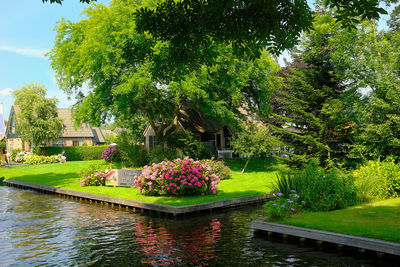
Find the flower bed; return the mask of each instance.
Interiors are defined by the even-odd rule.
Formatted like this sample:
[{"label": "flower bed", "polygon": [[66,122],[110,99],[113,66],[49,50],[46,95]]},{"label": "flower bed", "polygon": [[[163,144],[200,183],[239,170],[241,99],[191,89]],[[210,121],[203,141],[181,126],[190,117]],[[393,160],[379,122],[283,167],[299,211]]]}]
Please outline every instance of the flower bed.
[{"label": "flower bed", "polygon": [[164,195],[168,196],[175,195],[180,195],[184,196],[193,195],[216,194],[217,186],[221,179],[216,174],[212,173],[211,166],[204,164],[187,157],[183,159],[177,159],[173,161],[164,161],[160,163],[149,166],[145,166],[141,175],[135,177],[135,185],[143,195]]}]

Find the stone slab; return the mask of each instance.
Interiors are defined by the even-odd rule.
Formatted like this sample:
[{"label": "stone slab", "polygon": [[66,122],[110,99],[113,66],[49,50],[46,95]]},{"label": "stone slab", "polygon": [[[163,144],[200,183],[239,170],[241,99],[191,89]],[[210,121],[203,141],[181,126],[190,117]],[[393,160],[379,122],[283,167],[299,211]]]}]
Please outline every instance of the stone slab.
[{"label": "stone slab", "polygon": [[371,238],[350,235],[339,233],[332,232],[300,227],[282,224],[266,222],[258,220],[251,223],[251,227],[255,230],[266,232],[270,232],[289,235],[304,238],[321,241],[369,250],[385,253],[393,255],[400,256],[400,243],[392,242]]},{"label": "stone slab", "polygon": [[106,172],[106,186],[134,186],[134,177],[140,175],[142,171],[141,170],[133,169],[111,169]]},{"label": "stone slab", "polygon": [[138,201],[95,194],[77,191],[44,185],[12,180],[5,180],[4,182],[8,185],[15,185],[33,189],[46,191],[50,193],[62,194],[65,195],[106,202],[130,207],[166,213],[175,215],[179,215],[222,208],[226,208],[265,202],[274,198],[273,194],[267,194],[222,200],[192,205],[180,206],[176,206],[161,204]]}]

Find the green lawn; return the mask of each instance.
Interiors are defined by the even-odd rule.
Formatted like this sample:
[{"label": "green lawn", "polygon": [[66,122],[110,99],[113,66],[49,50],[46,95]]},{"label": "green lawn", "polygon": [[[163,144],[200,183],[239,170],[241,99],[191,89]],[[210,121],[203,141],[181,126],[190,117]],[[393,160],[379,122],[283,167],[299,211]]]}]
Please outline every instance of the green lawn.
[{"label": "green lawn", "polygon": [[286,220],[278,221],[281,223],[304,227],[312,228],[355,235],[380,239],[397,242],[400,242],[400,198],[395,198],[372,203],[364,204],[345,209],[326,212],[310,212],[298,214]]},{"label": "green lawn", "polygon": [[0,177],[4,176],[7,179],[46,185],[79,191],[140,201],[178,206],[202,203],[213,201],[267,193],[270,189],[268,188],[276,178],[276,173],[279,168],[284,168],[284,165],[278,164],[268,166],[262,161],[255,159],[249,165],[248,170],[243,174],[240,173],[240,169],[244,164],[234,160],[227,163],[232,166],[232,179],[220,181],[218,192],[220,195],[215,195],[184,197],[153,197],[141,195],[138,189],[120,187],[116,188],[112,187],[97,186],[82,187],[77,180],[78,176],[77,172],[93,163],[103,161],[81,161],[69,162],[62,164],[49,164],[37,165],[15,166],[9,169],[5,168],[0,168]]}]

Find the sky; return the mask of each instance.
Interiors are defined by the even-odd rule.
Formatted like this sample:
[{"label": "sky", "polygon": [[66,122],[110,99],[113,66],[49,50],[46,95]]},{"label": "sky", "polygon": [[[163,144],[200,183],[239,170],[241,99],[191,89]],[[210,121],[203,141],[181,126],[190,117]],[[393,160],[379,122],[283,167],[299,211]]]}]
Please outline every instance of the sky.
[{"label": "sky", "polygon": [[[52,48],[55,37],[54,27],[57,21],[63,18],[73,21],[78,21],[83,18],[80,14],[89,5],[81,3],[79,0],[65,0],[62,5],[56,4],[44,3],[40,0],[0,0],[0,101],[4,106],[4,118],[8,120],[9,113],[13,102],[13,98],[11,94],[12,90],[20,88],[25,84],[30,82],[41,83],[45,85],[47,89],[47,96],[50,97],[56,96],[59,101],[59,107],[70,107],[73,103],[58,87],[56,83],[55,74],[51,68],[50,61],[43,55]],[[109,4],[110,0],[98,0],[97,3]]]},{"label": "sky", "polygon": [[[68,96],[61,90],[58,87],[56,83],[55,74],[51,68],[50,62],[44,54],[52,48],[55,37],[54,27],[57,21],[63,18],[73,21],[78,21],[83,18],[80,14],[89,5],[81,3],[79,0],[64,0],[63,5],[46,3],[42,3],[42,0],[0,0],[0,101],[4,106],[4,118],[8,120],[10,110],[13,102],[13,98],[11,94],[13,89],[21,88],[24,84],[32,82],[45,84],[47,91],[47,96],[50,97],[56,96],[59,101],[58,107],[67,108],[73,104],[73,100],[68,100]],[[283,65],[283,57],[289,58],[286,51],[280,58],[280,64]],[[111,0],[99,0],[96,2],[108,5]]]}]

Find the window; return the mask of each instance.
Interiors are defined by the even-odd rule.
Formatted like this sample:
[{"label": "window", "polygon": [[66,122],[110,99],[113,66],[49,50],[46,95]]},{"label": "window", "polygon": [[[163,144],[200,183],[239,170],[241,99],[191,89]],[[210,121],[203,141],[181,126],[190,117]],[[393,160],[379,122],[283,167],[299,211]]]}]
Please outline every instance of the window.
[{"label": "window", "polygon": [[73,140],[73,146],[83,146],[84,142],[83,140]]},{"label": "window", "polygon": [[52,146],[64,146],[64,141],[61,139],[57,139],[59,140],[52,140]]}]

